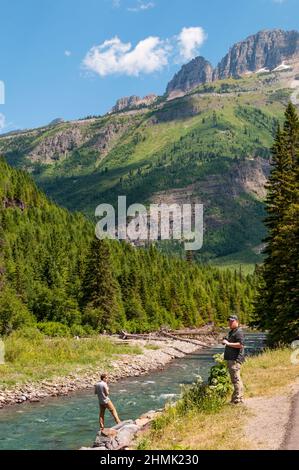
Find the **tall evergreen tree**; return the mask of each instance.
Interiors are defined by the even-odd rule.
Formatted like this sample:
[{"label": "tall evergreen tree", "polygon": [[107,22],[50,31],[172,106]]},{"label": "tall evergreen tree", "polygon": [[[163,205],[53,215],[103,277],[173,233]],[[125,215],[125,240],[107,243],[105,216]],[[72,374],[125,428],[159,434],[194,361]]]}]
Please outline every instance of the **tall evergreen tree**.
[{"label": "tall evergreen tree", "polygon": [[275,142],[272,151],[272,170],[268,185],[268,194],[266,205],[268,216],[266,220],[268,231],[267,245],[265,250],[266,258],[262,272],[255,309],[259,326],[270,330],[269,340],[273,345],[281,342],[288,343],[299,334],[299,293],[298,289],[299,283],[298,274],[299,268],[298,264],[299,258],[298,228],[299,214],[299,180],[298,176],[299,156],[299,120],[294,106],[290,103],[286,110],[283,130],[278,129]]},{"label": "tall evergreen tree", "polygon": [[88,256],[83,284],[83,302],[85,314],[84,317],[87,322],[92,324],[93,327],[100,331],[107,330],[110,332],[114,332],[124,326],[124,315],[120,299],[120,294],[118,284],[113,273],[112,261],[109,244],[106,240],[99,240],[95,238],[91,243],[90,251]]}]

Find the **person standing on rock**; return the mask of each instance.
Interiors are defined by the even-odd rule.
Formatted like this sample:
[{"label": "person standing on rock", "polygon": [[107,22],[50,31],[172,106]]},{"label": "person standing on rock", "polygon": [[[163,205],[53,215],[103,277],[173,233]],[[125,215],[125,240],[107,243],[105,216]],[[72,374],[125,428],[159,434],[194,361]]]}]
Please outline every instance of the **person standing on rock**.
[{"label": "person standing on rock", "polygon": [[231,399],[231,403],[236,404],[243,403],[243,383],[241,377],[241,366],[245,359],[244,354],[244,335],[242,330],[239,326],[239,321],[237,315],[231,315],[228,319],[230,330],[227,337],[223,341],[224,346],[225,344],[224,358],[227,362],[229,372],[230,376],[234,389],[233,394]]},{"label": "person standing on rock", "polygon": [[108,376],[107,374],[102,374],[101,379],[95,386],[95,393],[98,397],[100,409],[99,417],[100,429],[103,430],[104,428],[104,424],[105,412],[107,408],[112,415],[116,423],[119,424],[121,421],[113,404],[109,397]]}]

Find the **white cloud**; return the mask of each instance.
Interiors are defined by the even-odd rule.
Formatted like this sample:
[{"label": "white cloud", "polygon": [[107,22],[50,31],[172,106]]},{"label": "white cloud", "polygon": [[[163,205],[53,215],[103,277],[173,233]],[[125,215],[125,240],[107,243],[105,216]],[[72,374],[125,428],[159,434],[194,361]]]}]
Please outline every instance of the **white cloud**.
[{"label": "white cloud", "polygon": [[64,55],[68,57],[71,56],[72,53],[70,52],[72,51],[66,50],[64,51]]},{"label": "white cloud", "polygon": [[183,28],[180,34],[169,39],[164,40],[157,37],[150,36],[142,40],[134,47],[130,42],[124,44],[117,36],[91,48],[86,55],[82,64],[85,69],[95,73],[103,77],[112,74],[121,74],[131,76],[139,76],[141,73],[148,74],[159,71],[168,65],[170,60],[179,56],[181,61],[189,60],[197,54],[199,48],[206,38],[204,30],[200,27],[193,27],[191,28]]},{"label": "white cloud", "polygon": [[134,7],[128,7],[127,10],[131,12],[138,12],[147,10],[151,9],[155,7],[155,3],[151,1],[147,2],[141,1],[143,0],[138,0],[137,5]]},{"label": "white cloud", "polygon": [[193,58],[196,54],[200,46],[202,45],[206,38],[206,35],[202,27],[190,27],[188,28],[183,28],[181,32],[178,37],[180,52],[181,57],[185,60],[189,60]]},{"label": "white cloud", "polygon": [[4,114],[0,113],[0,131],[2,131],[6,126],[6,122]]},{"label": "white cloud", "polygon": [[110,40],[106,40],[102,45],[92,47],[86,56],[83,62],[83,66],[87,69],[96,73],[102,76],[118,73],[133,76],[137,76],[141,73],[150,73],[161,70],[168,62],[168,48],[166,43],[157,37],[149,37],[141,41],[133,49],[131,43],[123,43],[117,36]]}]

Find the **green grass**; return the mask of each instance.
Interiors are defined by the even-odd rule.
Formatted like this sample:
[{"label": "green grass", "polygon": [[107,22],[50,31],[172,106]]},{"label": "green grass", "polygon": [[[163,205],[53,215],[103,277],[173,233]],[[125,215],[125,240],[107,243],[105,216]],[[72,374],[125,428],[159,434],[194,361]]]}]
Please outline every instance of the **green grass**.
[{"label": "green grass", "polygon": [[101,337],[94,337],[77,340],[72,338],[47,338],[42,335],[36,334],[24,336],[23,333],[15,332],[4,340],[5,348],[5,364],[0,365],[0,389],[4,389],[27,382],[36,382],[45,379],[50,379],[56,376],[62,377],[71,373],[83,373],[94,368],[101,368],[107,370],[111,369],[111,362],[117,355],[126,354],[141,354],[141,349],[136,346],[114,344],[113,342],[108,339]]},{"label": "green grass", "polygon": [[210,262],[213,266],[216,266],[221,269],[241,270],[244,275],[251,274],[254,272],[256,264],[261,264],[263,261],[263,256],[258,254],[254,253],[254,251],[249,249],[244,250],[236,253],[221,257],[215,259]]},{"label": "green grass", "polygon": [[145,349],[152,350],[159,350],[160,348],[159,346],[152,344],[148,344],[144,346]]},{"label": "green grass", "polygon": [[[168,407],[153,423],[151,429],[141,434],[136,444],[136,449],[173,450],[181,449],[186,450],[239,450],[252,449],[252,444],[246,441],[243,432],[243,427],[250,415],[245,402],[245,406],[238,407],[227,404],[214,412],[206,411],[192,407],[182,416],[176,406]],[[245,398],[273,396],[285,392],[285,388],[298,379],[299,373],[299,366],[291,363],[290,356],[292,351],[288,348],[266,350],[261,354],[248,359],[242,369],[242,375],[245,386]]]}]

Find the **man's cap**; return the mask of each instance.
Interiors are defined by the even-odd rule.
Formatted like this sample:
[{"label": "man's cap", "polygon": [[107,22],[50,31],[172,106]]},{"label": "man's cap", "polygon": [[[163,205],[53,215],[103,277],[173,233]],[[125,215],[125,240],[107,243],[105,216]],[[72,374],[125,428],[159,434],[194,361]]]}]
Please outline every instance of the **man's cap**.
[{"label": "man's cap", "polygon": [[228,317],[228,321],[234,321],[234,320],[238,321],[238,319],[237,315],[231,315]]}]

